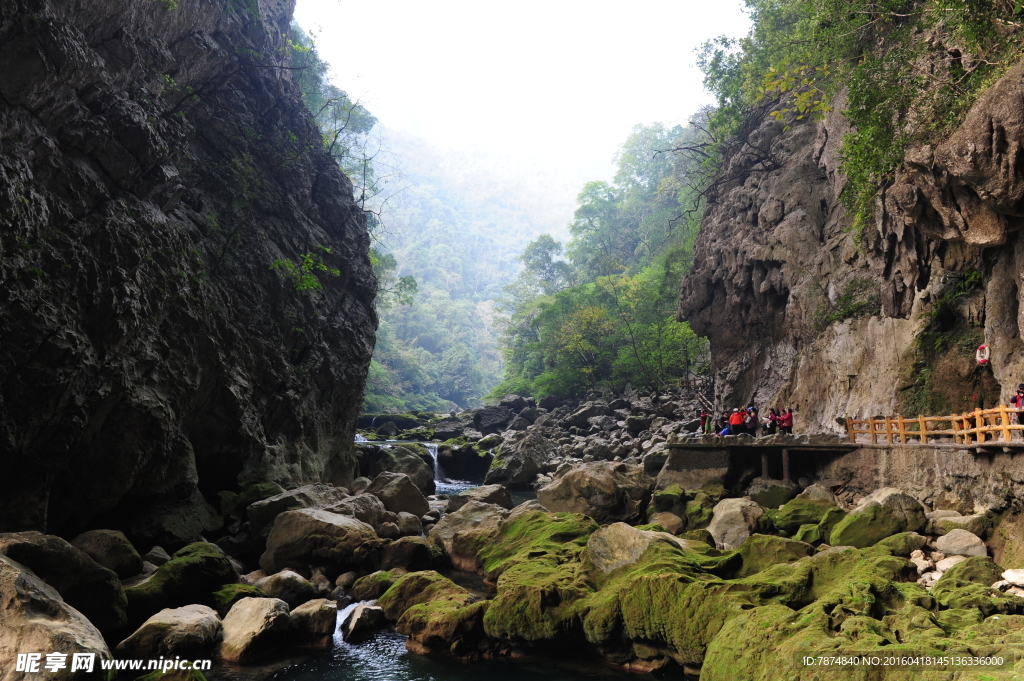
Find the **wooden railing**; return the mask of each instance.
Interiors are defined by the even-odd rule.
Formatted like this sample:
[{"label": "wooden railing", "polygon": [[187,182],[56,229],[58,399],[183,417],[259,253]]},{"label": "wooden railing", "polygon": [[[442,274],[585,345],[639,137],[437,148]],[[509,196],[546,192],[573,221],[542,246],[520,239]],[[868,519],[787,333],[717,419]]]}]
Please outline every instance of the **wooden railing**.
[{"label": "wooden railing", "polygon": [[1017,414],[1023,410],[1002,405],[992,409],[979,409],[961,414],[946,416],[922,416],[906,418],[899,416],[862,419],[845,418],[850,443],[856,443],[858,436],[867,436],[872,444],[884,443],[895,444],[914,442],[928,445],[930,437],[966,445],[990,442],[1011,442],[1013,431],[1024,431],[1024,424],[1015,423]]}]

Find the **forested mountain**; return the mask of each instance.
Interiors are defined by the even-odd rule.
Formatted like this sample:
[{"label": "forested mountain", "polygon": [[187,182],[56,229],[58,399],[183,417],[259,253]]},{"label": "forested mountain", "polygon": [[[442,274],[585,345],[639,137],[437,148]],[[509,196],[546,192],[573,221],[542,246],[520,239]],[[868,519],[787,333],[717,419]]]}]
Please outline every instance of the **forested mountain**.
[{"label": "forested mountain", "polygon": [[416,279],[417,291],[410,304],[392,304],[381,310],[381,321],[365,406],[365,411],[447,410],[453,406],[472,406],[502,379],[503,359],[497,348],[494,301],[522,269],[517,256],[531,239],[542,232],[564,230],[563,221],[572,208],[560,204],[556,188],[546,188],[543,178],[522,177],[513,170],[484,165],[480,158],[469,155],[447,153],[399,131],[383,128],[376,131],[385,141],[386,151],[377,157],[378,173],[388,173],[377,239],[378,246],[397,262],[396,274]]},{"label": "forested mountain", "polygon": [[702,167],[686,152],[702,134],[699,126],[665,128],[658,124],[635,127],[617,155],[617,172],[612,183],[590,182],[580,193],[563,259],[563,245],[547,234],[532,242],[519,257],[524,269],[500,302],[505,318],[502,342],[507,363],[505,380],[493,393],[571,396],[605,386],[619,391],[628,385],[661,388],[680,381],[690,382],[707,374],[706,344],[685,325],[674,321],[677,288],[687,268],[697,225]]}]

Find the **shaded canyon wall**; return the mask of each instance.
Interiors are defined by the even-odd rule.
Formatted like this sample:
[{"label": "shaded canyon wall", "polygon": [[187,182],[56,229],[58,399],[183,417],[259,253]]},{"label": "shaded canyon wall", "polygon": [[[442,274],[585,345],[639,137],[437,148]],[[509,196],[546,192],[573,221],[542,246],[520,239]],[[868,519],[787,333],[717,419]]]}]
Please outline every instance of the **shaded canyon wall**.
[{"label": "shaded canyon wall", "polygon": [[[326,151],[290,74],[286,38],[294,4],[286,0],[73,1],[15,0],[0,5],[0,531],[34,529],[67,535],[99,525],[124,529],[132,538],[174,546],[217,527],[216,492],[254,481],[347,481],[354,471],[353,436],[377,321],[364,215],[352,199],[352,186]],[[320,273],[323,290],[300,291],[271,264],[315,252],[338,274]]]}]

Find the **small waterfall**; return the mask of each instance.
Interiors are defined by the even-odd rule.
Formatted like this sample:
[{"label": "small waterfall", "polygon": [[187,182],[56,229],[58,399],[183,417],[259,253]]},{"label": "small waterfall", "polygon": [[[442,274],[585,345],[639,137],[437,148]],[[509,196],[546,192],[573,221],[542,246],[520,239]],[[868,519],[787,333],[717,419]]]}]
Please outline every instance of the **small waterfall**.
[{"label": "small waterfall", "polygon": [[367,438],[356,432],[354,441],[357,442],[368,442]]},{"label": "small waterfall", "polygon": [[430,443],[423,443],[429,452],[433,462],[433,477],[435,482],[442,482],[442,473],[439,462],[438,455],[438,445]]}]

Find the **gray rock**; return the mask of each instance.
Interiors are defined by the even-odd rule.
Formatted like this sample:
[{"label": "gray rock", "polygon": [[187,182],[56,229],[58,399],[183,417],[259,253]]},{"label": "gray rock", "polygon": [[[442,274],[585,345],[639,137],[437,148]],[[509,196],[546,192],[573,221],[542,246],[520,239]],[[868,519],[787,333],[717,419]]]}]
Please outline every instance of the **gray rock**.
[{"label": "gray rock", "polygon": [[424,496],[407,475],[395,473],[383,472],[376,476],[371,484],[367,489],[367,493],[374,494],[381,500],[387,511],[394,513],[407,512],[419,516],[423,515],[429,511],[430,507]]},{"label": "gray rock", "polygon": [[357,495],[363,493],[368,488],[372,481],[368,478],[364,477],[358,477],[351,483],[350,488],[352,494]]},{"label": "gray rock", "polygon": [[465,427],[463,423],[457,419],[444,419],[435,424],[434,429],[434,439],[439,440],[446,440],[460,437],[463,433]]},{"label": "gray rock", "polygon": [[558,445],[538,433],[527,431],[514,441],[507,441],[502,444],[484,480],[486,485],[501,484],[514,488],[525,488],[540,474],[544,472],[548,461],[558,454]]},{"label": "gray rock", "polygon": [[582,405],[565,419],[568,424],[576,427],[585,428],[589,426],[589,419],[593,417],[611,415],[612,411],[607,404],[600,402],[587,402]]},{"label": "gray rock", "polygon": [[419,517],[409,513],[401,512],[399,514],[397,526],[400,532],[401,536],[420,536],[422,533],[422,524]]},{"label": "gray rock", "polygon": [[512,421],[515,416],[514,412],[506,407],[485,407],[479,410],[474,416],[473,423],[474,429],[485,435],[500,432]]},{"label": "gray rock", "polygon": [[275,598],[242,598],[234,604],[223,620],[223,639],[219,649],[219,657],[225,661],[244,664],[256,661],[271,654],[284,645],[287,639],[290,626],[289,606],[283,601]]},{"label": "gray rock", "polygon": [[635,564],[653,544],[660,543],[674,547],[682,551],[692,547],[708,548],[701,543],[678,538],[666,533],[641,530],[624,523],[618,522],[599,529],[590,536],[581,558],[584,563],[592,565],[605,573],[610,573],[624,566]]},{"label": "gray rock", "polygon": [[289,644],[309,648],[325,648],[330,646],[337,622],[338,606],[337,601],[321,598],[308,601],[290,611],[290,629]]},{"label": "gray rock", "polygon": [[270,597],[279,599],[287,603],[291,609],[318,597],[318,592],[314,585],[296,572],[286,569],[257,581],[254,586],[260,589]]},{"label": "gray rock", "polygon": [[102,566],[86,554],[59,537],[34,531],[0,534],[0,553],[33,571],[40,578],[55,589],[66,602],[87,617],[102,632],[115,631],[127,623],[126,609],[127,601],[123,588],[115,572]]},{"label": "gray rock", "polygon": [[499,406],[507,408],[515,412],[518,412],[527,407],[527,400],[521,396],[514,394],[508,394],[503,397],[499,404]]},{"label": "gray rock", "polygon": [[384,539],[397,539],[402,536],[401,531],[396,523],[390,522],[385,522],[380,527],[378,531],[379,536]]},{"label": "gray rock", "polygon": [[644,503],[649,499],[654,484],[643,472],[640,466],[621,462],[594,462],[582,464],[538,490],[536,499],[551,512],[563,512],[582,513],[591,517],[601,523],[633,520],[639,517]]},{"label": "gray rock", "polygon": [[509,511],[501,506],[471,501],[457,511],[445,515],[430,532],[428,537],[431,542],[443,549],[457,569],[468,571],[476,571],[476,541],[482,541],[496,533],[501,523],[508,515]]},{"label": "gray rock", "polygon": [[384,505],[377,496],[370,494],[356,494],[326,508],[330,512],[353,517],[374,528],[378,528],[383,520],[383,516],[386,510]]},{"label": "gray rock", "polygon": [[363,641],[371,635],[386,626],[387,622],[383,609],[374,605],[360,603],[353,608],[343,622],[341,628],[344,641],[348,643],[358,643]]},{"label": "gray rock", "polygon": [[961,556],[987,556],[987,548],[985,544],[977,535],[962,529],[953,529],[946,534],[936,539],[936,547],[948,556],[956,555]]},{"label": "gray rock", "polygon": [[119,658],[149,659],[182,657],[195,659],[206,656],[220,643],[222,636],[222,624],[217,612],[208,606],[194,604],[178,608],[162,610],[148,619],[132,634],[118,644],[116,651]]},{"label": "gray rock", "polygon": [[800,490],[796,483],[758,477],[750,485],[747,490],[746,495],[763,507],[770,508],[777,508],[796,496]]},{"label": "gray rock", "polygon": [[475,501],[498,505],[508,509],[512,509],[512,500],[508,489],[501,485],[493,484],[466,489],[451,496],[446,510],[450,513],[456,511],[470,501]]},{"label": "gray rock", "polygon": [[353,518],[332,513],[319,509],[308,508],[284,512],[276,519],[267,541],[267,548],[260,559],[260,566],[270,575],[286,567],[303,567],[313,565],[329,566],[339,571],[362,568],[372,557],[366,550],[377,545],[377,537],[371,527]]},{"label": "gray rock", "polygon": [[122,532],[114,530],[99,529],[86,532],[79,535],[71,541],[71,545],[87,554],[100,565],[114,571],[122,579],[142,573],[143,565],[143,559]]},{"label": "gray rock", "polygon": [[432,468],[418,455],[412,451],[402,446],[380,448],[371,456],[369,462],[369,473],[372,478],[383,472],[399,473],[407,475],[424,495],[429,495],[434,493],[436,489]]},{"label": "gray rock", "polygon": [[443,555],[439,547],[419,536],[406,536],[392,542],[384,549],[381,562],[381,569],[386,571],[396,568],[403,568],[409,571],[418,571],[438,568]]},{"label": "gray rock", "polygon": [[154,546],[147,553],[142,556],[142,560],[157,566],[162,565],[170,560],[170,556],[161,546]]},{"label": "gray rock", "polygon": [[247,507],[246,512],[251,524],[251,532],[253,536],[260,536],[265,528],[273,524],[275,518],[280,514],[286,511],[303,508],[325,508],[343,500],[347,495],[341,490],[329,484],[317,483],[300,487],[254,503]]},{"label": "gray rock", "polygon": [[[18,681],[32,677],[14,672],[14,657],[17,652],[37,652],[92,653],[96,655],[95,667],[99,668],[101,661],[111,659],[111,654],[99,630],[81,613],[66,603],[54,588],[45,583],[24,566],[0,554],[0,651],[5,651],[6,662],[9,666],[4,671],[4,678]],[[61,678],[73,681],[81,681],[96,677],[80,670],[72,674],[69,669]]]},{"label": "gray rock", "polygon": [[650,519],[651,523],[660,525],[666,529],[671,534],[676,535],[685,529],[686,525],[685,521],[675,514],[668,512],[657,512]]},{"label": "gray rock", "polygon": [[737,498],[722,499],[713,509],[713,516],[708,529],[714,538],[718,546],[724,550],[729,550],[737,548],[743,544],[750,535],[757,531],[759,519],[765,511],[755,502],[747,499]]},{"label": "gray rock", "polygon": [[860,501],[853,511],[861,510],[872,503],[877,503],[890,509],[901,524],[903,531],[919,532],[925,529],[927,521],[924,507],[917,499],[897,488],[888,487],[877,490]]}]

